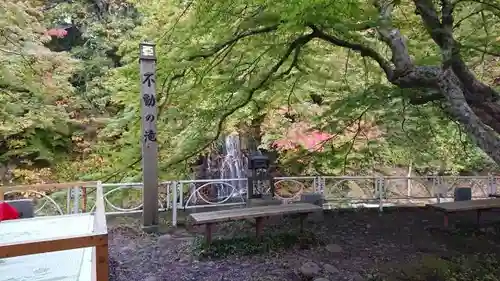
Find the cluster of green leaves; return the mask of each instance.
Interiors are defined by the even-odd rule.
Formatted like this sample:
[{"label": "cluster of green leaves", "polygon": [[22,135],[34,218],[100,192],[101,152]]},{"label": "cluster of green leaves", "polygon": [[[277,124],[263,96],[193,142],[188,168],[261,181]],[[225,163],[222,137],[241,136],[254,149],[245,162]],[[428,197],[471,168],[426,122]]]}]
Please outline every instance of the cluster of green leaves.
[{"label": "cluster of green leaves", "polygon": [[69,26],[74,28],[66,38],[52,41],[48,46],[55,50],[68,50],[73,57],[81,61],[81,66],[74,72],[71,82],[76,88],[76,93],[88,102],[86,105],[93,115],[101,116],[114,108],[107,107],[111,95],[102,85],[102,77],[111,69],[120,65],[120,58],[116,53],[119,44],[126,38],[128,31],[134,28],[139,22],[139,17],[133,6],[123,1],[107,1],[107,10],[100,10],[96,4],[84,0],[58,3],[50,8],[45,19],[46,25],[57,26]]},{"label": "cluster of green leaves", "polygon": [[0,102],[2,106],[0,112],[2,121],[0,127],[0,162],[5,164],[17,159],[17,164],[21,164],[19,160],[28,165],[38,162],[51,162],[59,155],[66,153],[71,134],[74,115],[79,109],[78,102],[72,97],[73,91],[69,79],[76,62],[64,53],[54,53],[43,45],[51,38],[44,34],[46,30],[41,22],[42,18],[41,11],[33,1],[0,1],[0,12],[3,16],[0,20]]},{"label": "cluster of green leaves", "polygon": [[[14,163],[14,167],[24,164],[24,168],[50,167],[55,169],[43,169],[33,173],[26,169],[14,170],[14,177],[21,181],[42,181],[52,177],[59,181],[81,179],[86,174],[95,179],[102,166],[106,164],[106,154],[100,152],[95,144],[97,133],[117,109],[109,105],[110,93],[102,86],[103,78],[108,70],[120,65],[120,58],[116,53],[120,40],[126,37],[127,31],[133,28],[138,22],[138,16],[135,9],[124,1],[109,1],[105,10],[99,10],[95,4],[84,1],[61,2],[55,1],[2,1],[0,6],[3,17],[0,23],[0,59],[2,63],[0,70],[0,98],[6,105],[0,113],[3,119],[0,134],[2,138],[0,149],[0,162],[5,165]],[[68,34],[61,38],[48,36],[48,29],[68,30]]]},{"label": "cluster of green leaves", "polygon": [[[112,145],[116,150],[109,149],[119,165],[126,168],[138,158],[139,152],[138,140],[140,135],[137,55],[139,42],[146,39],[157,43],[159,105],[158,132],[162,177],[181,177],[188,161],[224,134],[242,130],[264,114],[268,118],[263,125],[263,148],[271,148],[273,142],[286,136],[287,129],[295,125],[282,115],[283,108],[298,114],[298,120],[307,123],[308,127],[320,129],[334,136],[320,151],[299,150],[281,153],[281,164],[295,168],[294,173],[338,173],[364,170],[375,165],[428,166],[458,171],[465,169],[481,169],[489,162],[484,154],[476,149],[462,133],[460,127],[448,119],[438,104],[411,105],[408,98],[412,92],[396,88],[388,84],[378,66],[368,58],[360,58],[356,53],[315,40],[301,48],[295,61],[293,53],[277,67],[293,40],[307,31],[306,23],[327,27],[330,33],[343,39],[365,44],[382,51],[384,46],[376,38],[376,33],[360,27],[374,26],[378,18],[377,10],[366,2],[340,1],[210,1],[198,2],[150,0],[134,2],[143,17],[143,22],[119,48],[124,58],[124,66],[112,71],[106,85],[113,94],[113,101],[123,108],[102,133],[120,136]],[[394,22],[409,39],[409,47],[417,62],[424,64],[439,63],[440,55],[410,4],[403,0],[395,13]],[[487,32],[477,26],[476,11],[483,6],[475,5],[461,7],[458,13],[461,24],[457,29],[458,40],[477,46]],[[472,50],[463,54],[468,61],[473,62],[482,58],[481,65],[492,61],[484,53]],[[324,102],[319,107],[311,102],[310,94],[322,95]],[[474,38],[465,35],[467,30],[476,30]],[[133,177],[137,169],[129,169],[127,176]],[[480,26],[496,24],[488,20]],[[357,134],[352,128],[364,127]],[[490,37],[496,32],[490,29]]]},{"label": "cluster of green leaves", "polygon": [[[318,150],[299,149],[278,152],[280,163],[289,174],[323,174],[358,173],[376,166],[405,166],[442,168],[454,171],[482,169],[490,163],[462,132],[460,126],[450,121],[438,102],[416,105],[410,104],[410,98],[425,90],[403,90],[388,84],[377,63],[352,51],[316,39],[297,49],[291,49],[296,39],[311,31],[308,25],[317,25],[340,39],[369,46],[384,55],[384,47],[372,28],[378,24],[379,16],[376,7],[364,1],[272,1],[268,0],[204,1],[156,0],[106,1],[106,8],[87,1],[55,2],[46,10],[43,22],[40,12],[43,3],[3,0],[0,7],[7,16],[1,20],[0,61],[0,97],[8,106],[3,111],[1,161],[7,162],[13,159],[43,159],[56,166],[60,180],[93,179],[127,181],[140,179],[140,119],[138,57],[138,44],[145,39],[157,44],[158,138],[160,153],[160,178],[165,179],[187,176],[189,162],[201,152],[208,150],[225,134],[237,131],[245,138],[261,139],[261,148],[272,149],[276,140],[286,138],[289,130],[300,125],[307,129],[321,130],[333,136]],[[486,3],[457,3],[455,35],[463,47],[463,57],[485,82],[491,82],[500,75],[493,56],[498,51],[498,19]],[[414,11],[412,1],[398,1],[393,22],[407,38],[410,52],[418,64],[439,64],[441,55]],[[43,36],[44,25],[55,27],[70,23],[79,31],[68,38],[50,40]],[[262,134],[257,136],[248,129],[256,126]],[[55,160],[55,155],[68,154],[65,160]],[[320,96],[322,103],[316,104],[311,95]]]},{"label": "cluster of green leaves", "polygon": [[[61,180],[90,179],[104,179],[111,169],[116,158],[108,157],[106,142],[115,138],[113,134],[99,133],[103,126],[113,120],[116,111],[120,110],[121,106],[110,102],[114,93],[104,85],[108,71],[121,65],[121,58],[117,53],[118,45],[127,38],[129,32],[140,22],[140,18],[135,8],[128,1],[105,1],[105,7],[86,1],[61,2],[51,6],[44,21],[51,26],[70,26],[68,37],[51,41],[48,45],[53,50],[67,50],[72,57],[80,61],[79,67],[74,71],[70,81],[75,89],[74,95],[83,101],[80,121],[84,124],[83,129],[75,133],[79,142],[79,150],[64,161],[57,163],[57,173]],[[99,140],[103,140],[103,145],[99,145]],[[72,160],[79,158],[78,163]]]}]

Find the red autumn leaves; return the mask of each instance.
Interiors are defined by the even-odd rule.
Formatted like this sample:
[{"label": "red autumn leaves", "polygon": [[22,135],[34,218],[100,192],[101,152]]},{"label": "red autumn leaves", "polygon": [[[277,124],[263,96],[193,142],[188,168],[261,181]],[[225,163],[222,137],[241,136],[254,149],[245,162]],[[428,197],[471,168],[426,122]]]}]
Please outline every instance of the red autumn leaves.
[{"label": "red autumn leaves", "polygon": [[65,29],[59,28],[53,28],[46,31],[45,34],[52,37],[60,38],[64,38],[68,33]]}]

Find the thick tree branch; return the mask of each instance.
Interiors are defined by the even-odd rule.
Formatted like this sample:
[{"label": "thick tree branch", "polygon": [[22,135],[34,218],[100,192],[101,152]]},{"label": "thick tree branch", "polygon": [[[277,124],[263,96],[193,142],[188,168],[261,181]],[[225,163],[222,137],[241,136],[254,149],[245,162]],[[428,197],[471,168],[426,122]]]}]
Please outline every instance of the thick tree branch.
[{"label": "thick tree branch", "polygon": [[443,22],[439,22],[439,17],[435,6],[432,0],[414,0],[417,9],[417,13],[421,16],[424,25],[431,36],[436,43],[441,49],[443,53],[443,61],[451,66],[454,72],[461,82],[463,86],[467,101],[476,103],[487,102],[493,102],[498,100],[500,96],[495,90],[477,79],[464,62],[460,54],[460,45],[453,37],[453,19],[452,14],[453,10],[451,6],[450,0],[442,0],[443,7],[442,12]]},{"label": "thick tree branch", "polygon": [[383,6],[379,5],[379,9],[381,12],[384,23],[378,29],[380,35],[382,39],[392,50],[392,64],[388,61],[380,54],[372,48],[359,44],[346,41],[325,33],[314,26],[310,26],[313,30],[316,37],[337,46],[348,48],[359,53],[364,57],[369,57],[376,61],[386,74],[388,80],[395,85],[404,88],[427,88],[436,89],[436,83],[440,73],[441,69],[435,66],[414,66],[410,56],[404,39],[399,30],[391,27],[390,22],[390,11],[392,11],[392,5],[387,5]]},{"label": "thick tree branch", "polygon": [[300,46],[295,49],[293,59],[290,65],[287,70],[283,71],[278,77],[279,78],[286,76],[290,74],[294,67],[298,69],[299,69],[298,64],[298,62],[301,50],[301,46]]},{"label": "thick tree branch", "polygon": [[391,20],[394,3],[393,1],[381,1],[375,1],[375,5],[378,9],[380,14],[379,21],[379,26],[376,30],[381,38],[391,50],[392,56],[391,60],[395,67],[395,73],[393,77],[388,77],[393,84],[396,79],[409,73],[413,69],[414,65],[409,54],[405,39],[398,29],[392,27]]},{"label": "thick tree branch", "polygon": [[448,107],[452,115],[462,124],[469,135],[473,136],[472,140],[497,163],[500,163],[500,140],[495,132],[483,123],[483,122],[469,106],[462,91],[458,77],[457,78],[450,67],[443,72],[438,80],[438,87],[445,96],[450,106]]},{"label": "thick tree branch", "polygon": [[265,86],[278,71],[296,49],[302,47],[309,42],[315,37],[315,32],[309,34],[303,35],[294,40],[289,46],[282,57],[278,61],[263,77],[257,84],[249,89],[245,98],[239,103],[226,112],[220,117],[217,125],[216,134],[211,138],[202,146],[198,149],[178,159],[172,161],[166,164],[165,168],[171,167],[199,154],[210,146],[215,141],[219,138],[222,132],[225,120],[237,111],[245,106],[252,101],[254,94]]},{"label": "thick tree branch", "polygon": [[228,46],[233,44],[244,38],[259,34],[267,33],[273,31],[277,30],[279,24],[278,24],[270,26],[264,27],[258,29],[250,30],[245,31],[234,37],[224,42],[213,47],[209,50],[203,53],[202,53],[188,57],[187,60],[193,60],[199,58],[207,58],[212,56],[215,54]]},{"label": "thick tree branch", "polygon": [[346,41],[325,33],[312,24],[310,27],[313,31],[314,37],[321,39],[334,45],[347,48],[357,52],[364,57],[369,57],[376,61],[383,70],[389,79],[390,81],[393,76],[393,69],[390,63],[381,55],[373,49],[369,47],[359,44]]},{"label": "thick tree branch", "polygon": [[398,29],[392,27],[391,16],[394,2],[389,0],[378,0],[374,3],[379,10],[380,18],[377,30],[382,41],[388,45],[392,52],[391,65],[376,51],[365,46],[344,41],[324,33],[315,27],[311,26],[319,38],[338,46],[349,48],[377,61],[386,74],[389,81],[402,88],[420,88],[437,90],[440,92],[426,95],[427,100],[447,99],[446,110],[457,119],[480,148],[482,148],[495,162],[500,163],[500,140],[495,132],[500,133],[500,104],[496,103],[498,94],[493,89],[479,81],[469,69],[460,56],[459,45],[453,38],[453,6],[450,0],[442,0],[441,18],[439,17],[432,0],[413,0],[428,32],[436,43],[441,49],[444,63],[443,67],[437,66],[415,66],[409,54],[405,40]]},{"label": "thick tree branch", "polygon": [[432,0],[413,0],[421,17],[424,25],[433,39],[440,48],[442,52],[443,60],[443,69],[445,70],[450,67],[458,81],[465,99],[468,104],[482,121],[500,134],[500,105],[498,101],[500,98],[500,94],[493,89],[476,78],[474,74],[468,67],[462,58],[460,52],[460,44],[453,38],[453,6],[450,0],[442,0],[441,21],[439,21],[438,13]]}]

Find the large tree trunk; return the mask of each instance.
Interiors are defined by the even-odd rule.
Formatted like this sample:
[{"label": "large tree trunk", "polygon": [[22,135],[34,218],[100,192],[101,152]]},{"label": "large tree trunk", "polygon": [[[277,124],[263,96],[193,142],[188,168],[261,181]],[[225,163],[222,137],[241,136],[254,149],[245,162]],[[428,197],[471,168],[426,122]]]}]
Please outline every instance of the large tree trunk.
[{"label": "large tree trunk", "polygon": [[437,87],[446,99],[449,112],[454,119],[460,122],[476,144],[496,162],[500,165],[500,140],[499,136],[500,130],[500,105],[499,101],[500,95],[492,88],[478,80],[462,59],[460,52],[460,46],[453,36],[453,12],[454,4],[449,0],[441,0],[441,16],[440,18],[432,0],[414,0],[418,13],[421,17],[424,25],[435,42],[440,47],[444,63],[437,79]]},{"label": "large tree trunk", "polygon": [[[441,92],[447,99],[447,107],[450,113],[455,119],[461,123],[474,142],[497,163],[500,164],[500,139],[497,133],[485,124],[493,122],[500,124],[500,119],[494,120],[494,117],[483,108],[487,109],[494,108],[498,114],[498,109],[499,105],[493,102],[483,102],[474,106],[476,110],[472,110],[462,91],[462,83],[451,69],[446,69],[442,74],[438,81],[438,85]],[[475,114],[479,109],[485,114]]]},{"label": "large tree trunk", "polygon": [[[500,104],[489,97],[489,92],[478,91],[474,92],[463,90],[467,87],[473,87],[473,85],[468,85],[461,81],[455,73],[452,68],[424,67],[415,67],[413,70],[408,72],[404,75],[390,81],[394,84],[404,88],[427,88],[434,89],[439,91],[439,98],[445,98],[445,108],[450,117],[462,124],[465,130],[476,144],[497,163],[500,164],[500,139],[498,133],[500,133]],[[429,79],[433,82],[429,86]]]}]

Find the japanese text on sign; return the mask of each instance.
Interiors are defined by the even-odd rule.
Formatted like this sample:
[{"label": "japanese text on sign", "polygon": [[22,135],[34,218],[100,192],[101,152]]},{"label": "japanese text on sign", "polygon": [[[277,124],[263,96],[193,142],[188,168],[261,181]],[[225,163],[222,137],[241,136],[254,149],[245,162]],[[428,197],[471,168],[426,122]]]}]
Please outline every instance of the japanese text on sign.
[{"label": "japanese text on sign", "polygon": [[144,94],[143,97],[144,105],[147,107],[152,107],[156,105],[156,100],[154,95],[150,94]]},{"label": "japanese text on sign", "polygon": [[150,87],[155,83],[154,74],[150,72],[148,72],[143,75],[144,77],[144,81],[143,79],[142,84],[147,84],[149,88]]},{"label": "japanese text on sign", "polygon": [[156,132],[153,130],[145,130],[144,135],[144,142],[149,142],[147,141],[156,142]]}]

